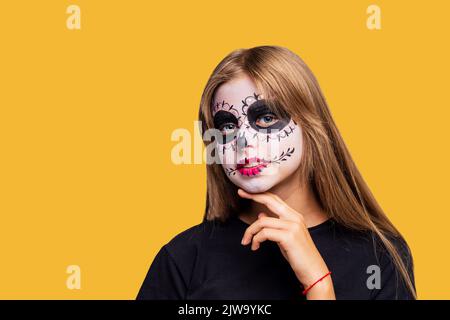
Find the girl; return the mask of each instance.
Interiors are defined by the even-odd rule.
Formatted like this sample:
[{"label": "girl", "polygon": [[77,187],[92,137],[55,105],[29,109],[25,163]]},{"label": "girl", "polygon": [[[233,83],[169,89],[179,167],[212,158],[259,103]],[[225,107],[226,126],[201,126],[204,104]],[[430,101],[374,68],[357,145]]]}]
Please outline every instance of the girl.
[{"label": "girl", "polygon": [[156,256],[139,291],[137,299],[416,299],[412,259],[408,245],[377,203],[353,161],[335,124],[318,83],[311,71],[299,57],[286,48],[275,46],[260,46],[233,51],[221,61],[208,80],[201,99],[199,117],[202,124],[202,136],[213,160],[207,163],[207,184],[206,207],[203,221],[177,235],[162,247]]}]

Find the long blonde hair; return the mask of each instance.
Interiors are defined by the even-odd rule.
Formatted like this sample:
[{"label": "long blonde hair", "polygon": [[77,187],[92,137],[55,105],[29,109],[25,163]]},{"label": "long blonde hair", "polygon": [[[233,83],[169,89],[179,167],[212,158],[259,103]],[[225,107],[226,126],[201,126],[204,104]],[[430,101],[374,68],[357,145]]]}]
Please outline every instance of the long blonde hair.
[{"label": "long blonde hair", "polygon": [[[367,186],[355,164],[334,122],[326,101],[315,77],[312,72],[299,56],[286,48],[277,46],[260,46],[252,48],[236,50],[227,55],[215,68],[206,85],[201,98],[199,116],[202,125],[201,132],[214,127],[211,111],[215,90],[222,84],[244,73],[250,77],[267,101],[278,101],[269,105],[277,113],[287,112],[301,127],[303,134],[303,152],[300,167],[303,182],[308,182],[319,203],[328,216],[344,226],[355,230],[370,231],[377,235],[390,254],[396,267],[414,298],[417,298],[412,279],[398,249],[392,241],[392,237],[403,240],[400,233],[389,220]],[[207,164],[207,193],[204,220],[226,220],[231,214],[239,212],[250,203],[237,195],[237,188],[226,176],[219,163]],[[203,141],[206,145],[211,142]],[[409,248],[405,247],[410,255]]]}]

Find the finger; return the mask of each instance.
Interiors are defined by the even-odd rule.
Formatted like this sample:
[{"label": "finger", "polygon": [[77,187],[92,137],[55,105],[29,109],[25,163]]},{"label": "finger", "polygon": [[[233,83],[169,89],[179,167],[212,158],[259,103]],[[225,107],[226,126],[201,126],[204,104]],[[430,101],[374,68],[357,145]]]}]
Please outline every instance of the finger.
[{"label": "finger", "polygon": [[286,220],[282,220],[278,218],[270,217],[263,213],[264,214],[260,214],[258,219],[248,227],[244,233],[241,244],[245,245],[251,242],[252,237],[256,234],[262,229],[266,227],[270,228],[286,230],[290,228],[290,227],[293,222]]},{"label": "finger", "polygon": [[278,197],[273,194],[268,192],[251,194],[241,189],[238,189],[238,193],[241,197],[254,200],[255,201],[263,204],[274,213],[278,215],[280,218],[288,220],[297,221],[300,219],[301,214],[297,212],[291,208],[283,201]]},{"label": "finger", "polygon": [[286,217],[287,215],[286,209],[287,209],[283,204],[276,200],[268,194],[266,193],[254,193],[256,194],[249,193],[241,189],[238,189],[238,193],[241,197],[245,198],[250,199],[263,204],[267,207],[273,212],[281,217]]},{"label": "finger", "polygon": [[273,241],[279,243],[284,241],[285,239],[286,232],[282,230],[278,229],[266,228],[264,228],[260,231],[253,237],[251,249],[253,250],[257,250],[260,246],[261,243],[267,240]]}]

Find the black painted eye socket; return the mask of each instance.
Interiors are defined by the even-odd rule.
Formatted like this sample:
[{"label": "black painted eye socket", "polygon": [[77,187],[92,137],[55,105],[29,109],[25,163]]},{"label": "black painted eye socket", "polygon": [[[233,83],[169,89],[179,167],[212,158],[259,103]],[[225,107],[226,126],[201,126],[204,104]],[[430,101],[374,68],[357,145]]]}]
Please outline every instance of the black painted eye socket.
[{"label": "black painted eye socket", "polygon": [[290,119],[288,115],[280,117],[276,115],[269,107],[266,103],[266,101],[262,99],[263,100],[258,100],[248,107],[247,111],[247,115],[250,126],[254,129],[258,131],[263,131],[266,133],[270,133],[271,130],[281,130],[289,123]]},{"label": "black painted eye socket", "polygon": [[222,139],[218,139],[218,143],[223,144],[230,142],[235,138],[238,127],[238,120],[235,115],[229,112],[221,110],[217,112],[214,116],[214,127],[222,133]]}]

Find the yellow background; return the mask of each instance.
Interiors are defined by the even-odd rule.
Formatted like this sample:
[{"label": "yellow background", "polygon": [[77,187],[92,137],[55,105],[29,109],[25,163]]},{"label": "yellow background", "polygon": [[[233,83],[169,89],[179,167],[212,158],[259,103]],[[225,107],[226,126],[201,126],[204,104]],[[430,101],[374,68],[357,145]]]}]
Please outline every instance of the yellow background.
[{"label": "yellow background", "polygon": [[[175,143],[170,140],[172,130],[185,127],[192,132],[203,87],[216,64],[228,53],[236,48],[270,44],[286,46],[301,56],[317,76],[338,126],[360,170],[383,208],[408,241],[413,253],[418,294],[421,299],[450,299],[449,254],[450,215],[448,198],[449,158],[448,37],[448,1],[180,1],[2,1],[0,5],[0,239],[0,298],[109,299],[134,299],[156,251],[176,234],[201,221],[205,200],[205,168],[204,164],[175,166],[171,163],[170,152]],[[380,5],[382,30],[369,31],[366,27],[366,7],[372,3]],[[81,290],[69,290],[66,286],[66,267],[73,264],[81,267]],[[68,30],[66,9],[72,3],[81,7],[81,30]]]}]

